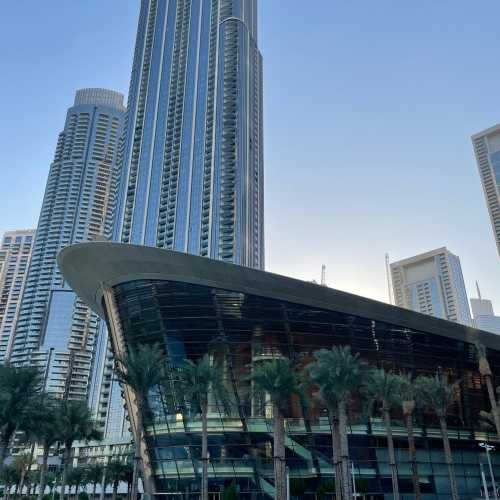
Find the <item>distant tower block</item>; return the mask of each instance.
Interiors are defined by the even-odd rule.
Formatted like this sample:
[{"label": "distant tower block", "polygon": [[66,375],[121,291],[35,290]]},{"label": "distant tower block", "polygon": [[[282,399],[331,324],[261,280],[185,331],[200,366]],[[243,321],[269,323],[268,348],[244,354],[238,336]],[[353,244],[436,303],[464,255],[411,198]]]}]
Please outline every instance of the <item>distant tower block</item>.
[{"label": "distant tower block", "polygon": [[459,258],[444,247],[390,264],[395,304],[400,307],[470,326],[472,326],[472,322],[467,295]]}]

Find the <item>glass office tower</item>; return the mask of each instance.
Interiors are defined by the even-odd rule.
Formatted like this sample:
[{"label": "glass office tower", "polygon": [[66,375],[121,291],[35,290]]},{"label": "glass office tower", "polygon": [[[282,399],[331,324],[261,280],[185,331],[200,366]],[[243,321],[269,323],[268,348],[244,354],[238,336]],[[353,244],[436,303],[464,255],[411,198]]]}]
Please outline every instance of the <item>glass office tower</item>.
[{"label": "glass office tower", "polygon": [[98,319],[76,296],[60,274],[56,261],[57,252],[67,245],[111,235],[113,206],[118,174],[117,169],[120,139],[122,135],[124,116],[123,95],[110,90],[100,89],[85,89],[77,91],[74,104],[68,111],[64,129],[59,135],[54,160],[51,165],[32,252],[32,256],[9,361],[17,364],[39,365],[46,375],[46,389],[62,397],[87,399],[89,380]]},{"label": "glass office tower", "polygon": [[129,95],[123,173],[114,239],[122,242],[161,247],[222,260],[256,268],[264,268],[263,213],[262,65],[262,59],[257,44],[257,0],[142,0]]}]

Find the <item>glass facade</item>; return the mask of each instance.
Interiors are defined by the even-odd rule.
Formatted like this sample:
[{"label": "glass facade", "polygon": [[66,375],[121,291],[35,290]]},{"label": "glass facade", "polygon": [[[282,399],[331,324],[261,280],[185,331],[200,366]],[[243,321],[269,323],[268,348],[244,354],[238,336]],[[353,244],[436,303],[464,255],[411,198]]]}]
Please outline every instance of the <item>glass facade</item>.
[{"label": "glass facade", "polygon": [[[485,462],[477,442],[489,438],[478,424],[478,412],[489,409],[487,394],[477,369],[473,345],[447,336],[409,328],[361,314],[355,315],[257,295],[176,281],[140,280],[117,285],[111,291],[125,348],[130,348],[139,343],[158,344],[164,353],[169,379],[164,385],[151,391],[147,408],[144,412],[148,447],[157,491],[169,498],[198,498],[201,466],[201,422],[198,414],[190,409],[175,390],[177,366],[185,359],[197,360],[206,353],[223,367],[226,386],[231,395],[230,407],[223,407],[212,397],[209,410],[209,490],[215,494],[235,480],[240,490],[240,498],[262,499],[273,497],[272,409],[265,405],[266,395],[255,392],[248,377],[256,365],[264,360],[285,357],[296,361],[298,367],[306,366],[317,349],[347,344],[373,365],[415,374],[434,374],[437,368],[459,384],[459,396],[448,417],[459,490],[463,500],[480,497],[479,462]],[[332,447],[328,419],[324,409],[312,397],[307,408],[295,399],[290,401],[286,419],[286,457],[293,488],[300,491],[299,497],[313,499],[323,483],[333,480]],[[392,498],[390,473],[383,422],[379,419],[360,416],[358,401],[352,400],[349,442],[357,486],[376,500]],[[449,480],[437,423],[431,414],[419,411],[416,416],[417,456],[422,489],[426,500],[450,499]],[[412,493],[408,447],[401,415],[394,413],[393,421],[401,494]],[[494,373],[500,373],[500,352],[489,349],[488,356]],[[500,459],[493,457],[496,474],[500,474]],[[443,321],[443,329],[463,328]]]},{"label": "glass facade", "polygon": [[262,72],[262,58],[257,45],[257,0],[142,0],[129,95],[123,169],[114,236],[115,241],[160,247],[223,260],[257,268],[264,268],[263,210]]}]

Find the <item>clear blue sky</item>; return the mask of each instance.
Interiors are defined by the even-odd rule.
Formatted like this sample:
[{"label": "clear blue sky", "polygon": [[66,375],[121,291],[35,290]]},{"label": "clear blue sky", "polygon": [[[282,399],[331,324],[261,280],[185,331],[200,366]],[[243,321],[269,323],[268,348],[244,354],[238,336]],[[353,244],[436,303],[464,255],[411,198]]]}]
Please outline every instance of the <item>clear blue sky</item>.
[{"label": "clear blue sky", "polygon": [[[326,263],[328,285],[383,300],[386,296],[384,252],[396,260],[444,245],[460,256],[469,293],[478,279],[484,296],[491,298],[500,314],[500,261],[496,252],[470,142],[471,134],[500,122],[500,79],[498,22],[500,11],[499,0],[420,0],[416,2],[396,0],[260,0],[260,45],[265,59],[266,229],[268,270],[305,279],[319,279],[321,264]],[[4,2],[0,24],[0,94],[2,98],[0,128],[0,231],[36,225],[47,173],[57,139],[76,88],[91,86],[108,87],[127,93],[137,21],[139,0],[32,1]]]}]

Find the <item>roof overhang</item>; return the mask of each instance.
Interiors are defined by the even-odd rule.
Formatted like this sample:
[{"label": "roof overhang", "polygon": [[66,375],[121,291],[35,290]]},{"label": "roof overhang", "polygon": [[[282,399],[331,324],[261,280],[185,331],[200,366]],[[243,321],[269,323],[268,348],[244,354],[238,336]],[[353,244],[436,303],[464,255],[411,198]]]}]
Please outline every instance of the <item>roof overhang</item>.
[{"label": "roof overhang", "polygon": [[104,316],[102,305],[103,288],[137,280],[163,280],[189,283],[271,298],[390,323],[404,328],[408,328],[468,342],[479,340],[487,347],[500,351],[500,335],[482,331],[341,291],[275,274],[219,261],[158,248],[107,242],[91,242],[76,244],[65,248],[58,254],[58,263],[64,278],[85,303],[100,316]]}]

